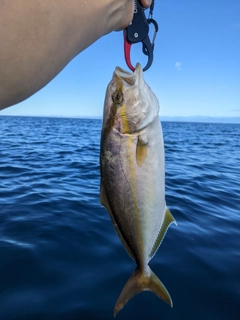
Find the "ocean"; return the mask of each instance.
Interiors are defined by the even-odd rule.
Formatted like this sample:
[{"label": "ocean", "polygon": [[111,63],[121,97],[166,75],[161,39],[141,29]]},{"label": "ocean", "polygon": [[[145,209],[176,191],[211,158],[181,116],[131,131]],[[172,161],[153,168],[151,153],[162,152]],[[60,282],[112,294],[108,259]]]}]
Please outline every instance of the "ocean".
[{"label": "ocean", "polygon": [[[0,121],[0,320],[68,320],[113,319],[113,309],[120,292],[135,268],[135,263],[130,259],[115,233],[106,210],[99,205],[99,159],[101,120],[94,119],[41,118],[1,116]],[[179,226],[171,225],[158,251],[150,263],[151,268],[168,289],[173,301],[173,309],[150,292],[143,292],[135,296],[117,315],[117,319],[158,320],[240,320],[240,124],[234,124],[162,122],[165,145],[166,169],[166,202]]]}]

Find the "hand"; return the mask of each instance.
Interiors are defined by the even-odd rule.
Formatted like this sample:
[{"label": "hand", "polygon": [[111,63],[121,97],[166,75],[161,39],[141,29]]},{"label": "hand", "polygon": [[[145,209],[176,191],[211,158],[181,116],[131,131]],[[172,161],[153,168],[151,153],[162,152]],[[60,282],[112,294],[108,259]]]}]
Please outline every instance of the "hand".
[{"label": "hand", "polygon": [[152,0],[140,0],[141,3],[144,8],[149,8],[152,2]]},{"label": "hand", "polygon": [[[129,25],[132,20],[133,16],[134,4],[134,0],[122,0],[122,12],[121,14],[119,9],[119,16],[121,19],[121,23],[119,28],[118,26],[115,30],[115,31],[119,31],[124,29]],[[140,0],[141,5],[145,8],[149,8],[152,3],[152,0]],[[119,1],[118,3],[120,3]]]}]

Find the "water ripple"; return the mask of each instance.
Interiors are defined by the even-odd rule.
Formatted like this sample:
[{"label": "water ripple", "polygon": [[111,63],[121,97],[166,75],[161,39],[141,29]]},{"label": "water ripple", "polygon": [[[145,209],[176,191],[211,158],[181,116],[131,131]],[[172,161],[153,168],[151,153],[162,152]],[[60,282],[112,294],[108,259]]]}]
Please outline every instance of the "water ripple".
[{"label": "water ripple", "polygon": [[[0,319],[112,319],[113,306],[124,284],[135,268],[114,232],[108,215],[99,203],[99,148],[101,120],[42,118],[0,117],[0,270]],[[179,226],[171,226],[158,252],[150,263],[152,268],[167,287],[173,299],[174,309],[170,308],[151,293],[138,294],[118,315],[119,319],[224,319],[238,320],[240,312],[240,250],[239,241],[240,219],[240,125],[224,124],[165,123],[163,127],[166,159],[166,201]]]}]

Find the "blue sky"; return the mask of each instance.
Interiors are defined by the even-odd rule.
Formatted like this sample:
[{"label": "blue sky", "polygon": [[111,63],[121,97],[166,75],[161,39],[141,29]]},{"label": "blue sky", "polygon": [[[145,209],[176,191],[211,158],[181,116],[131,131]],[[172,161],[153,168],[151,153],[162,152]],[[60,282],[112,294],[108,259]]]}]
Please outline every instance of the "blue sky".
[{"label": "blue sky", "polygon": [[[201,116],[240,117],[240,0],[234,0],[164,0],[155,0],[154,18],[158,21],[159,29],[155,44],[154,59],[152,67],[144,73],[145,79],[159,99],[161,116]],[[99,40],[69,63],[59,75],[40,91],[25,101],[0,112],[0,115],[27,115],[50,116],[65,116],[69,117],[82,116],[102,116],[105,91],[116,65],[126,69],[123,52],[123,39],[122,32],[113,32]],[[146,63],[139,45],[134,45],[132,52],[132,62]]]}]

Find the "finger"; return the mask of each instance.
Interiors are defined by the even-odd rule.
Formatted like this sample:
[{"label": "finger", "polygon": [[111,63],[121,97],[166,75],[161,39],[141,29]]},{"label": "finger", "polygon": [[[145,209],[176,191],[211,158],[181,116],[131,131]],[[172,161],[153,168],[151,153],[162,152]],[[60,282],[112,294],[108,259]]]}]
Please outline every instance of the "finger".
[{"label": "finger", "polygon": [[152,0],[140,0],[141,3],[144,8],[149,8],[152,3]]}]

